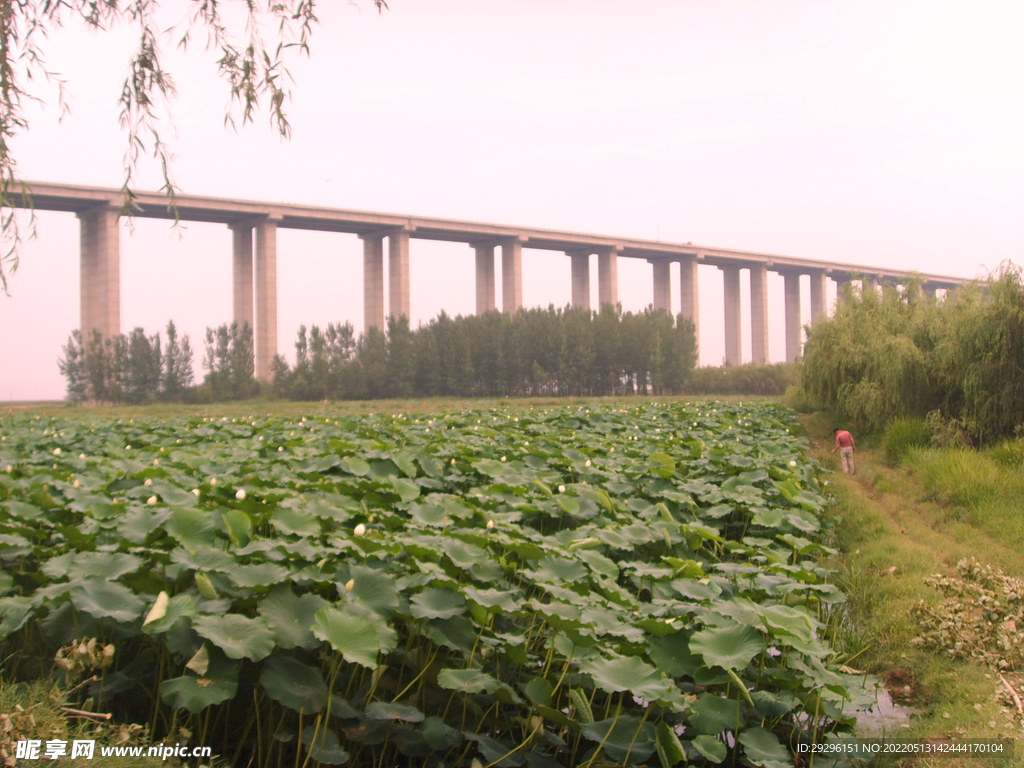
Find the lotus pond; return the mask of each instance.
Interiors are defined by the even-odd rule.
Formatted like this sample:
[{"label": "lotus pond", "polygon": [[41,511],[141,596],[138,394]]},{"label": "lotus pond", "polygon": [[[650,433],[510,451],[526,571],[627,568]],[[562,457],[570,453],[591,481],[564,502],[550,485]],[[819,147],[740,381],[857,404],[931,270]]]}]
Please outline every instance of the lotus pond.
[{"label": "lotus pond", "polygon": [[790,765],[797,744],[850,731],[850,704],[864,693],[863,679],[843,673],[828,640],[829,617],[844,597],[829,581],[820,534],[826,500],[791,413],[771,404],[645,404],[302,418],[65,419],[37,416],[0,421],[0,653],[7,677],[40,678],[58,674],[83,638],[112,647],[82,691],[82,705],[150,725],[155,736],[186,733],[238,765],[471,766],[592,766],[704,764]]}]

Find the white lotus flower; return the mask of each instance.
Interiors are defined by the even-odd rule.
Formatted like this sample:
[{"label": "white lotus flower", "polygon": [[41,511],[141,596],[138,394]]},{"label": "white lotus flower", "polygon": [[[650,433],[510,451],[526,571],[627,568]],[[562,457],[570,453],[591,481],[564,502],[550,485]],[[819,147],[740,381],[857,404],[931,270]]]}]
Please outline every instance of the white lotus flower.
[{"label": "white lotus flower", "polygon": [[507,458],[506,456],[502,456],[500,460],[502,462],[506,462]]},{"label": "white lotus flower", "polygon": [[354,588],[355,584],[354,579],[349,579],[345,585],[345,589],[346,593],[351,592]]},{"label": "white lotus flower", "polygon": [[487,524],[486,522],[486,528],[491,531],[494,527],[494,521],[492,520],[488,520]]},{"label": "white lotus flower", "polygon": [[144,482],[144,486],[148,487],[152,486],[152,479],[150,478],[146,478]]},{"label": "white lotus flower", "polygon": [[5,469],[5,471],[7,474],[11,474],[12,472],[12,466],[9,464],[8,464]]},{"label": "white lotus flower", "polygon": [[81,459],[85,459],[86,457],[84,453],[80,453],[78,458]]},{"label": "white lotus flower", "polygon": [[453,467],[456,463],[456,459],[454,458],[452,458],[450,463]]},{"label": "white lotus flower", "polygon": [[125,446],[125,450],[126,450],[130,451],[132,448],[133,447],[129,444]]},{"label": "white lotus flower", "polygon": [[279,452],[283,452],[283,446],[279,446],[277,450]]},{"label": "white lotus flower", "polygon": [[155,495],[150,497],[147,500],[147,504],[151,506],[156,505],[157,503],[157,498]]},{"label": "white lotus flower", "polygon": [[791,467],[795,467],[797,466],[797,462],[794,460],[790,460],[788,464]]},{"label": "white lotus flower", "polygon": [[159,466],[159,458],[154,458],[153,463],[154,466]]},{"label": "white lotus flower", "polygon": [[238,489],[235,494],[235,498],[240,501],[246,499],[246,491],[243,489]]},{"label": "white lotus flower", "polygon": [[354,535],[359,536],[363,536],[366,531],[366,525],[361,523],[355,527],[354,531]]},{"label": "white lotus flower", "polygon": [[200,493],[200,492],[199,488],[194,488],[193,490],[192,488],[192,493],[195,497],[199,497]]},{"label": "white lotus flower", "polygon": [[80,487],[80,483],[78,479],[75,479],[73,483],[73,487],[75,488],[79,488]]},{"label": "white lotus flower", "polygon": [[589,459],[585,461],[585,467],[591,467],[592,465],[591,459],[590,461]]},{"label": "white lotus flower", "polygon": [[53,455],[58,457],[61,453],[61,449],[58,447],[53,450]]},{"label": "white lotus flower", "polygon": [[210,478],[209,483],[212,486],[216,486],[217,482],[217,478],[215,476]]},{"label": "white lotus flower", "polygon": [[560,493],[564,493],[566,489],[564,485],[560,485],[558,486],[558,490]]}]

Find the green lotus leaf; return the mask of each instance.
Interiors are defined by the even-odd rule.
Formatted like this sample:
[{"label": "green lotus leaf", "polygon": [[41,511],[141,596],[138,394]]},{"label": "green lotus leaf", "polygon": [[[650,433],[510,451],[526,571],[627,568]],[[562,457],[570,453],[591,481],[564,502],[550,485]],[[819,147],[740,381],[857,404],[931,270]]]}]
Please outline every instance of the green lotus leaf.
[{"label": "green lotus leaf", "polygon": [[419,497],[420,493],[420,486],[413,481],[405,478],[390,477],[390,484],[403,502],[409,502]]},{"label": "green lotus leaf", "polygon": [[695,737],[691,743],[693,747],[711,763],[718,764],[724,761],[728,754],[728,749],[726,745],[711,735],[706,734],[702,734]]},{"label": "green lotus leaf", "polygon": [[792,764],[792,757],[787,749],[781,743],[776,735],[760,727],[745,729],[738,735],[738,742],[744,746],[744,755],[752,764],[768,768],[789,768]]},{"label": "green lotus leaf", "polygon": [[332,730],[322,727],[318,730],[316,726],[309,726],[303,729],[301,736],[301,741],[309,750],[310,755],[318,764],[337,765],[346,763],[350,755],[342,748],[337,734]]},{"label": "green lotus leaf", "polygon": [[270,522],[276,529],[283,533],[304,537],[318,535],[321,531],[321,523],[319,519],[308,512],[302,510],[284,507],[279,507],[271,517]]},{"label": "green lotus leaf", "polygon": [[435,751],[445,751],[457,746],[462,743],[462,734],[457,730],[447,725],[440,717],[431,716],[424,718],[420,731],[427,744]]},{"label": "green lotus leaf", "polygon": [[178,541],[187,549],[193,549],[199,545],[212,545],[214,541],[214,520],[210,513],[189,507],[176,507],[171,510],[171,515],[163,524],[164,530]]},{"label": "green lotus leaf", "polygon": [[369,474],[370,470],[370,465],[364,460],[358,457],[351,456],[347,457],[343,457],[341,461],[341,465],[348,473],[358,476],[365,476]]},{"label": "green lotus leaf", "polygon": [[377,667],[377,658],[382,646],[377,633],[372,623],[365,619],[342,611],[336,608],[328,606],[321,609],[315,614],[312,631],[315,636],[327,642],[349,662],[373,669]]},{"label": "green lotus leaf", "polygon": [[349,572],[349,577],[352,582],[352,588],[348,595],[349,601],[357,601],[389,619],[400,604],[396,580],[392,575],[383,571],[360,565],[352,567]]},{"label": "green lotus leaf", "polygon": [[232,544],[236,547],[245,547],[250,542],[252,531],[252,522],[250,517],[246,513],[241,510],[233,508],[223,511],[223,520],[226,532]]},{"label": "green lotus leaf", "polygon": [[582,563],[564,558],[549,555],[539,560],[538,569],[562,581],[569,582],[575,582],[587,579],[590,571]]},{"label": "green lotus leaf", "polygon": [[264,618],[253,619],[237,614],[231,613],[223,616],[197,615],[192,621],[192,626],[198,635],[209,640],[229,658],[234,659],[248,658],[256,662],[269,655],[275,647],[275,636]]},{"label": "green lotus leaf", "polygon": [[373,702],[367,706],[365,712],[366,718],[380,720],[391,720],[409,722],[422,722],[425,718],[424,714],[417,708],[410,706],[393,703],[381,702]]},{"label": "green lotus leaf", "polygon": [[303,663],[291,656],[280,653],[276,653],[267,660],[260,678],[260,683],[269,696],[284,706],[305,715],[311,715],[320,712],[328,701],[328,690],[319,670]]},{"label": "green lotus leaf", "polygon": [[590,675],[601,690],[611,693],[630,690],[635,691],[636,687],[641,687],[653,681],[660,680],[660,676],[656,668],[635,657],[618,657],[613,659],[597,658],[588,659],[580,663],[580,671]]},{"label": "green lotus leaf", "polygon": [[201,676],[186,674],[180,677],[166,680],[160,685],[159,691],[161,699],[174,709],[184,709],[194,714],[198,713],[209,707],[234,698],[237,691],[238,662],[231,662],[215,649],[210,653],[205,674]]},{"label": "green lotus leaf", "polygon": [[169,598],[164,614],[160,617],[144,623],[143,632],[150,635],[166,632],[182,617],[191,618],[197,614],[192,596],[187,594],[180,594]]},{"label": "green lotus leaf", "polygon": [[686,753],[676,733],[663,719],[657,726],[655,747],[663,768],[670,768],[685,759]]},{"label": "green lotus leaf", "polygon": [[428,588],[410,598],[410,612],[413,617],[421,619],[441,619],[450,618],[464,613],[466,609],[466,602],[458,592],[449,589],[437,588]]},{"label": "green lotus leaf", "polygon": [[465,597],[475,603],[486,608],[491,612],[496,612],[500,611],[510,613],[516,611],[518,607],[512,596],[507,590],[489,589],[478,589],[471,586],[467,586],[462,589]]},{"label": "green lotus leaf", "polygon": [[628,757],[632,765],[642,764],[655,753],[655,728],[653,724],[631,715],[620,715],[617,720],[613,718],[580,726],[580,731],[586,739],[596,742],[603,742],[603,751],[620,764],[624,763]]},{"label": "green lotus leaf", "polygon": [[715,735],[727,730],[735,731],[741,724],[740,717],[741,708],[738,701],[704,692],[699,695],[697,701],[692,704],[693,711],[689,718],[691,723],[701,734]]},{"label": "green lotus leaf", "polygon": [[202,544],[195,544],[188,547],[180,546],[172,550],[171,555],[172,562],[179,564],[190,570],[199,571],[205,571],[228,572],[236,566],[236,558],[231,554],[213,546]]},{"label": "green lotus leaf", "polygon": [[488,674],[476,669],[441,669],[438,674],[437,678],[439,687],[466,693],[493,693],[501,687],[501,682]]},{"label": "green lotus leaf", "polygon": [[277,564],[266,562],[252,565],[238,565],[231,569],[228,574],[232,581],[239,586],[247,588],[262,587],[281,583],[289,573],[287,569]]},{"label": "green lotus leaf", "polygon": [[96,552],[82,552],[76,554],[73,561],[67,571],[68,578],[72,580],[80,578],[98,577],[110,580],[115,580],[126,574],[139,570],[143,565],[144,561],[139,557],[124,553]]},{"label": "green lotus leaf", "polygon": [[271,629],[279,646],[284,649],[298,647],[311,650],[320,644],[311,631],[315,614],[329,604],[322,598],[313,594],[295,596],[290,587],[284,583],[273,589],[269,595],[259,602],[257,610]]},{"label": "green lotus leaf", "polygon": [[692,652],[701,656],[707,666],[719,666],[724,668],[737,670],[745,668],[753,657],[765,650],[766,645],[761,634],[750,626],[734,625],[736,626],[711,628],[695,633],[690,640],[690,648]]},{"label": "green lotus leaf", "polygon": [[100,578],[86,578],[73,582],[70,591],[71,602],[77,610],[97,618],[111,618],[118,622],[129,623],[139,619],[146,607],[145,603],[128,588],[116,582],[110,582]]},{"label": "green lotus leaf", "polygon": [[30,597],[11,596],[0,598],[0,640],[21,628],[27,622],[34,612],[33,599]]},{"label": "green lotus leaf", "polygon": [[441,542],[441,547],[456,566],[467,569],[481,561],[489,559],[488,554],[481,548],[468,543],[459,539],[446,539]]}]

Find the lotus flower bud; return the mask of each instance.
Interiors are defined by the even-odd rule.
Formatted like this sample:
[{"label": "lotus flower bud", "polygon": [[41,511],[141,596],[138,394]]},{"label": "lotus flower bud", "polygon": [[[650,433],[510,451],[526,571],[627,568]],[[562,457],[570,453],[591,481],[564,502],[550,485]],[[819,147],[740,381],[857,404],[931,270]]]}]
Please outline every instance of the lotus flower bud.
[{"label": "lotus flower bud", "polygon": [[366,525],[360,522],[355,528],[353,533],[357,536],[363,536],[366,531]]}]

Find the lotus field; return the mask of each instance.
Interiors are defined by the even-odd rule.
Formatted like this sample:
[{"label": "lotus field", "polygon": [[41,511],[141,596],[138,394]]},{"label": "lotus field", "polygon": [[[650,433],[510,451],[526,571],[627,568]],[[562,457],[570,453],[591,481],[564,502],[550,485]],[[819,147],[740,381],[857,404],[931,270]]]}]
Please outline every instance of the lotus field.
[{"label": "lotus field", "polygon": [[820,516],[827,502],[788,411],[772,405],[646,403],[303,418],[8,418],[0,423],[0,648],[4,675],[22,679],[64,675],[77,642],[91,638],[110,650],[75,704],[147,724],[156,738],[185,734],[237,765],[470,766],[594,766],[703,764],[791,765],[795,746],[851,730],[850,702],[863,694],[863,679],[842,673],[828,642],[829,618],[843,599],[824,569]]}]

